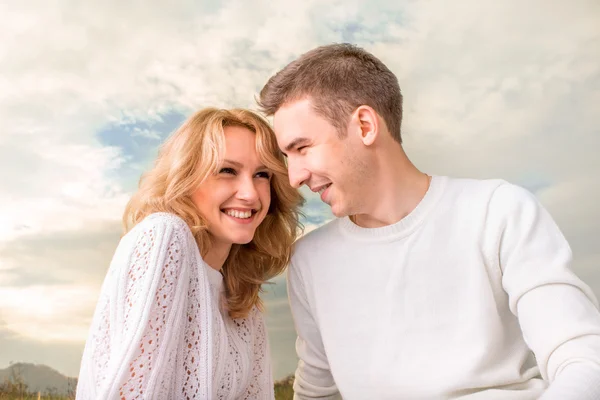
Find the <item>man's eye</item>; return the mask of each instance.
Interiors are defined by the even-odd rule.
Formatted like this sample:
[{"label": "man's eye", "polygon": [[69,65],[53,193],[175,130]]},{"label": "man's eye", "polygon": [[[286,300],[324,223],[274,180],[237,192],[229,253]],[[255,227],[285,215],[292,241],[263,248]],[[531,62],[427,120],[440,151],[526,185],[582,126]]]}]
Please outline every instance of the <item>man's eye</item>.
[{"label": "man's eye", "polygon": [[218,172],[221,173],[236,175],[236,171],[234,169],[230,168],[223,168]]}]

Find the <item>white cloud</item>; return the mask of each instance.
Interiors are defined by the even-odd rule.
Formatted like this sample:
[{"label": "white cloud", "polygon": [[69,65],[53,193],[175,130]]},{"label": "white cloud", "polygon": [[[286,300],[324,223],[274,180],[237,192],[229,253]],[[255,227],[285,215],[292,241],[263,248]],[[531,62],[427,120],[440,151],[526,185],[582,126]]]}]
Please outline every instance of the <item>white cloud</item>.
[{"label": "white cloud", "polygon": [[51,286],[71,283],[77,285],[99,285],[107,270],[114,251],[118,244],[122,232],[122,228],[119,222],[101,223],[98,219],[92,224],[60,232],[56,231],[44,234],[36,233],[24,234],[6,243],[0,243],[0,250],[2,265],[0,269],[0,280],[5,287],[25,287],[31,285],[47,285]]},{"label": "white cloud", "polygon": [[119,215],[126,201],[126,197],[118,183],[109,176],[115,173],[123,161],[116,149],[104,147],[96,147],[80,144],[61,143],[45,137],[19,136],[15,135],[5,140],[6,147],[0,151],[7,168],[0,169],[0,177],[3,189],[0,193],[0,242],[25,234],[81,229],[92,221],[119,219]]},{"label": "white cloud", "polygon": [[89,317],[94,308],[98,293],[98,285],[82,286],[63,285],[59,286],[36,285],[23,288],[6,288],[0,291],[0,306],[5,324],[4,329],[20,334],[19,336],[36,341],[79,341],[87,336],[90,321]]}]

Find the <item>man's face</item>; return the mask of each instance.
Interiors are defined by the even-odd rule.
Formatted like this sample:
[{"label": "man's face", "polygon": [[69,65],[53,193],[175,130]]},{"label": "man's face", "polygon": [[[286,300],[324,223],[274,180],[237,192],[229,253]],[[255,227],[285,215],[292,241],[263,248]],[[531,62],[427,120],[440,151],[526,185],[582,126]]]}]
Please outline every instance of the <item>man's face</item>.
[{"label": "man's face", "polygon": [[287,161],[290,184],[297,188],[306,185],[314,192],[318,192],[322,200],[330,206],[335,216],[342,217],[358,212],[363,198],[362,193],[365,174],[364,164],[359,161],[362,144],[356,136],[348,133],[341,139],[337,130],[327,119],[316,112],[310,99],[308,98],[285,104],[274,115],[274,127],[279,147],[287,157]]}]

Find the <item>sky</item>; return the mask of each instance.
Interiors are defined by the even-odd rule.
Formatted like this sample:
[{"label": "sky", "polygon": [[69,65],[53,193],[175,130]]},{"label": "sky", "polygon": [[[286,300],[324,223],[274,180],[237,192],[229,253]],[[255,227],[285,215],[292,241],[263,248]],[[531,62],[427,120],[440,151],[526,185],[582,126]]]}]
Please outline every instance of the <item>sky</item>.
[{"label": "sky", "polygon": [[[135,191],[140,174],[151,166],[159,144],[194,111],[205,106],[258,108],[254,99],[268,78],[290,61],[315,46],[336,42],[352,42],[375,54],[397,75],[404,97],[403,135],[406,152],[419,169],[430,174],[478,178],[502,178],[531,190],[554,217],[574,251],[573,269],[600,296],[600,195],[598,150],[600,146],[600,3],[595,0],[574,0],[570,2],[461,0],[450,3],[444,1],[316,0],[275,2],[265,1],[174,1],[93,2],[32,0],[0,2],[0,149],[0,369],[19,361],[46,364],[71,377],[78,374],[80,359],[101,284],[121,234],[120,220],[126,200]],[[275,378],[292,373],[295,366],[294,327],[287,303],[284,276],[279,276],[265,296]],[[330,211],[317,197],[304,190],[307,231],[332,219]]]}]

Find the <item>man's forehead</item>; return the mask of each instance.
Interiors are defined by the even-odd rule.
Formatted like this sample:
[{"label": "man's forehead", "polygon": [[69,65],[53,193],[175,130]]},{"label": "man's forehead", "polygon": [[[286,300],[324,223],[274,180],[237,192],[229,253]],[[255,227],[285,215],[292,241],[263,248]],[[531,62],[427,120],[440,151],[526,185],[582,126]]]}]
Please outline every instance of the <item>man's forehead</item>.
[{"label": "man's forehead", "polygon": [[279,144],[282,145],[290,141],[302,131],[302,120],[297,118],[284,112],[281,114],[279,109],[273,117],[273,127]]},{"label": "man's forehead", "polygon": [[307,100],[298,100],[284,104],[273,114],[273,123],[275,128],[280,130],[285,129],[284,134],[292,130],[301,129],[304,125],[313,123],[316,116],[310,102]]},{"label": "man's forehead", "polygon": [[276,112],[275,115],[280,114],[304,114],[309,113],[314,110],[313,103],[310,97],[301,97],[303,98],[292,99],[287,101],[282,104]]}]

